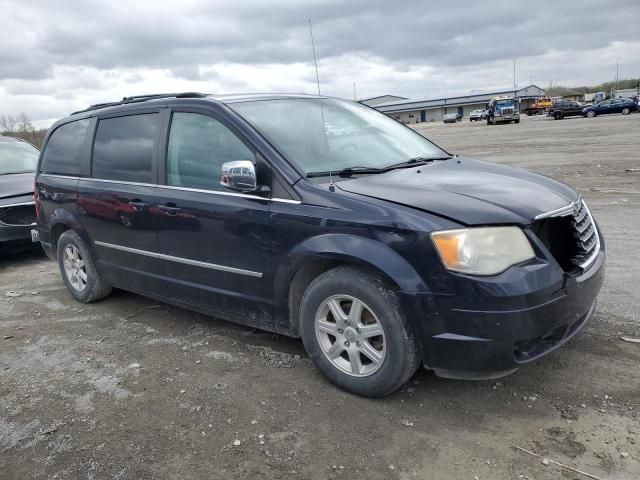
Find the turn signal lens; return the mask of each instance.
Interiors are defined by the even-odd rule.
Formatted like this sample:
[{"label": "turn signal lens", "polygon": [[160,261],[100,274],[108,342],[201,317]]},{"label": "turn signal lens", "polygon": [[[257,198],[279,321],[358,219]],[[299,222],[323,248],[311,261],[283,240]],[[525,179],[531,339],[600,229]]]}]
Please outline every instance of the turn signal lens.
[{"label": "turn signal lens", "polygon": [[516,227],[481,227],[434,232],[430,235],[445,267],[450,270],[475,275],[495,275],[518,263],[531,259],[535,256],[532,248],[528,240],[520,228]]}]

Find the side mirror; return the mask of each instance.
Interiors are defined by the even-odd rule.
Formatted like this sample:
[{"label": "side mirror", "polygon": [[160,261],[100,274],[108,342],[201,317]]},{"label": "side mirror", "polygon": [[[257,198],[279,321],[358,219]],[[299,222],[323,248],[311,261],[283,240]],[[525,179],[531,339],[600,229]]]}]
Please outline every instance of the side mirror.
[{"label": "side mirror", "polygon": [[221,185],[231,190],[246,192],[258,190],[256,173],[254,163],[249,160],[240,160],[236,161],[222,163],[220,181]]}]

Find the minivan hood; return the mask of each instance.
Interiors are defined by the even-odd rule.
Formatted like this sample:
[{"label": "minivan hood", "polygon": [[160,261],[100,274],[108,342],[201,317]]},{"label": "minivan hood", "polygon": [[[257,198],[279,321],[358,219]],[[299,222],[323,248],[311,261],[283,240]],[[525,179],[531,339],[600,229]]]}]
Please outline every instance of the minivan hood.
[{"label": "minivan hood", "polygon": [[34,173],[21,173],[19,174],[14,174],[0,175],[0,199],[8,198],[23,195],[32,194],[34,185]]},{"label": "minivan hood", "polygon": [[418,167],[401,169],[340,182],[335,185],[343,191],[385,200],[419,209],[468,225],[513,223],[525,225],[531,223],[536,216],[565,206],[577,199],[578,195],[573,189],[553,179],[523,170],[493,163],[463,158],[453,158],[442,161],[437,161]]}]

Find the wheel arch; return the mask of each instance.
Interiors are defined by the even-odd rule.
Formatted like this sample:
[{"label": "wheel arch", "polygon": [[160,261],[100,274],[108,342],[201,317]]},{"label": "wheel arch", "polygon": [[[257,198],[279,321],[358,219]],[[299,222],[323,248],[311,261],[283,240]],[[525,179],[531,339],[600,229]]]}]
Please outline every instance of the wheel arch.
[{"label": "wheel arch", "polygon": [[92,254],[94,254],[92,245],[89,237],[86,231],[77,217],[67,210],[63,208],[57,208],[52,211],[49,220],[49,229],[50,241],[54,256],[57,256],[57,244],[60,237],[66,230],[72,230],[76,232],[85,243]]},{"label": "wheel arch", "polygon": [[427,287],[422,278],[408,262],[386,244],[372,239],[344,234],[325,234],[306,240],[290,251],[286,262],[282,262],[274,272],[274,295],[276,307],[287,305],[277,313],[278,322],[294,335],[298,335],[299,304],[306,288],[317,276],[337,266],[350,265],[369,271],[383,278],[395,291],[412,292],[427,292]]}]

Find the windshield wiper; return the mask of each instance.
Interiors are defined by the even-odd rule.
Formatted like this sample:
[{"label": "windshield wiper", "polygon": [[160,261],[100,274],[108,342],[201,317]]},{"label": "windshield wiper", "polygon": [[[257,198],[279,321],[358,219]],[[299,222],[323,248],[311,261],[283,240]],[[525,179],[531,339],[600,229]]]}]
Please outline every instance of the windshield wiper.
[{"label": "windshield wiper", "polygon": [[447,160],[453,157],[449,156],[443,157],[415,157],[408,160],[384,167],[369,167],[361,166],[347,167],[340,170],[332,171],[326,171],[310,172],[306,175],[308,178],[329,176],[330,174],[338,176],[348,177],[354,174],[374,174],[388,172],[388,171],[400,168],[406,168],[423,164],[438,160]]},{"label": "windshield wiper", "polygon": [[447,160],[453,157],[449,156],[443,157],[415,157],[408,160],[387,166],[382,170],[387,171],[392,170],[397,168],[401,168],[410,167],[427,163],[438,160]]},{"label": "windshield wiper", "polygon": [[340,170],[332,171],[324,171],[310,172],[305,175],[309,178],[318,177],[322,177],[332,175],[348,177],[354,174],[371,174],[382,173],[386,171],[386,168],[382,168],[359,166],[355,166],[351,167],[347,167]]}]

